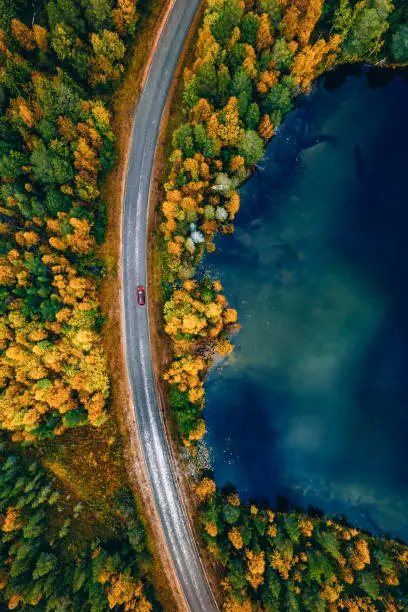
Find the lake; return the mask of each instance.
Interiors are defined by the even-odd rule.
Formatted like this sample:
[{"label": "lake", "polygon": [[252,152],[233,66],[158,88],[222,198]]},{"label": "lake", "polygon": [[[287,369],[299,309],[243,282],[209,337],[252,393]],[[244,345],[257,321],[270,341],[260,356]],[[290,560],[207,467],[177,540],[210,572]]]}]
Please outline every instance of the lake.
[{"label": "lake", "polygon": [[241,188],[241,209],[236,218],[234,235],[216,239],[217,251],[204,261],[214,278],[220,278],[231,306],[237,308],[242,328],[233,340],[236,348],[230,360],[215,364],[206,382],[206,438],[218,486],[234,482],[242,499],[266,499],[275,507],[278,495],[305,508],[310,504],[334,515],[345,514],[351,523],[377,534],[387,533],[408,541],[408,403],[408,120],[408,86],[400,74],[356,67],[323,77],[280,126],[254,176]]}]

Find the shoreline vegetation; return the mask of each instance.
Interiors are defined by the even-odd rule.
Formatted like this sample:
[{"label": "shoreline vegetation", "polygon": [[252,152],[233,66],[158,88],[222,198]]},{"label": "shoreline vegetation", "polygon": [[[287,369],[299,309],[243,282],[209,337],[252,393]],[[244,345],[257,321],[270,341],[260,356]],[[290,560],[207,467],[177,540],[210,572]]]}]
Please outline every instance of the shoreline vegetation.
[{"label": "shoreline vegetation", "polygon": [[145,63],[166,4],[163,0],[105,0],[55,0],[33,3],[27,0],[0,0],[0,296],[0,381],[1,474],[0,525],[1,536],[0,605],[3,609],[80,610],[161,610],[165,605],[176,606],[167,575],[161,566],[152,528],[146,516],[145,499],[134,483],[140,484],[140,475],[125,471],[136,450],[127,446],[124,409],[110,358],[108,331],[113,335],[117,315],[108,299],[119,279],[114,263],[118,245],[106,242],[121,228],[112,221],[120,187],[114,176],[124,154],[123,123],[131,122]]},{"label": "shoreline vegetation", "polygon": [[[178,438],[197,466],[197,444],[205,434],[204,410],[204,380],[215,354],[226,358],[232,351],[231,335],[239,328],[238,313],[229,306],[219,281],[196,271],[204,252],[214,252],[214,235],[233,233],[233,219],[239,209],[239,187],[248,179],[274,133],[299,95],[308,93],[315,79],[336,66],[360,62],[398,67],[408,62],[408,10],[401,1],[375,0],[352,2],[345,0],[206,0],[203,19],[197,38],[195,56],[184,70],[183,117],[173,131],[162,205],[161,237],[157,239],[161,253],[164,328],[172,345],[172,360],[163,373],[172,415],[177,424]],[[308,514],[297,509],[279,512],[253,504],[242,505],[234,489],[217,491],[211,471],[202,469],[194,490],[201,506],[197,518],[202,540],[223,569],[224,610],[245,612],[260,608],[268,611],[295,610],[404,610],[408,604],[408,548],[402,542],[377,538],[338,519],[329,519],[309,508]]]}]

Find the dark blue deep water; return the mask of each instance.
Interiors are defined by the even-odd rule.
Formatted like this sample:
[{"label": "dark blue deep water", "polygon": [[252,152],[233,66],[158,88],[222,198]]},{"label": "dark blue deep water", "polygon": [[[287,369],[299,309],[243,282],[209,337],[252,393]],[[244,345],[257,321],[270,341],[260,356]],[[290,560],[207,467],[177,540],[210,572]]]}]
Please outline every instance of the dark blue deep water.
[{"label": "dark blue deep water", "polygon": [[241,190],[241,209],[236,219],[235,235],[218,239],[216,253],[206,261],[214,277],[220,278],[231,305],[238,309],[242,329],[234,339],[236,351],[230,360],[215,365],[206,384],[207,441],[218,485],[234,482],[242,498],[268,499],[275,506],[278,495],[304,507],[315,505],[330,514],[345,514],[351,522],[376,533],[388,533],[408,541],[408,87],[401,75],[362,70],[338,83],[338,74],[322,80],[296,110],[289,114],[268,148],[261,167]]}]

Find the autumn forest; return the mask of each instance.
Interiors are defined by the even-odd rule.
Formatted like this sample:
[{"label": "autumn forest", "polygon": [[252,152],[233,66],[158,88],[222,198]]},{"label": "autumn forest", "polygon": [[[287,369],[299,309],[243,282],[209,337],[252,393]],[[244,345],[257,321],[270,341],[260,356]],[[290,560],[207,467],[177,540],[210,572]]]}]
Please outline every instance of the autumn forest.
[{"label": "autumn forest", "polygon": [[[103,183],[115,164],[115,136],[112,129],[113,101],[150,9],[148,3],[129,0],[0,0],[0,530],[0,609],[89,611],[170,609],[156,594],[153,573],[154,561],[141,506],[126,474],[122,429],[111,407],[111,375],[101,339],[105,321],[100,308],[100,283],[108,273],[108,264],[99,253],[108,227]],[[275,131],[300,95],[308,93],[315,78],[339,64],[362,62],[402,65],[408,63],[408,9],[401,0],[206,0],[192,55],[183,69],[182,118],[171,136],[157,235],[162,282],[162,325],[172,352],[162,376],[178,443],[197,469],[197,444],[204,436],[205,377],[215,354],[223,358],[233,353],[233,335],[239,328],[239,313],[228,302],[220,282],[199,269],[203,254],[215,251],[214,236],[232,234],[240,203],[239,187],[249,178]],[[373,537],[342,521],[295,509],[284,513],[257,503],[242,505],[235,490],[217,491],[212,473],[201,468],[193,484],[197,514],[194,518],[201,541],[221,574],[222,607],[226,612],[347,610],[402,611],[408,607],[408,548],[403,542]]]}]

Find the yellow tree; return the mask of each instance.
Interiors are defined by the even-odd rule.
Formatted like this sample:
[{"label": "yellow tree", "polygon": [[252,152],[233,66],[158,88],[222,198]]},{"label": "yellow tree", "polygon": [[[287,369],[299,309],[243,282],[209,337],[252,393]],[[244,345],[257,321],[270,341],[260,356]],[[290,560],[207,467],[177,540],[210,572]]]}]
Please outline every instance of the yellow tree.
[{"label": "yellow tree", "polygon": [[238,101],[236,97],[231,97],[222,112],[222,123],[220,122],[218,116],[218,123],[216,136],[221,140],[224,146],[237,146],[241,143],[243,135],[243,130],[240,124],[238,105]]},{"label": "yellow tree", "polygon": [[207,533],[212,537],[216,537],[218,533],[218,529],[216,525],[212,523],[206,522],[204,527]]},{"label": "yellow tree", "polygon": [[233,527],[228,533],[228,538],[236,550],[240,550],[242,549],[244,544],[242,536],[238,528],[237,527]]},{"label": "yellow tree", "polygon": [[101,33],[91,33],[91,44],[94,51],[94,55],[90,61],[92,69],[90,75],[90,81],[91,85],[105,84],[111,81],[117,80],[123,72],[124,68],[120,61],[124,57],[125,51],[125,47],[123,43],[120,39],[117,33],[105,29]]},{"label": "yellow tree", "polygon": [[193,67],[194,73],[198,68],[199,66],[208,62],[213,62],[216,57],[217,57],[220,50],[220,46],[213,35],[209,23],[204,23],[203,27],[200,29],[196,46],[196,57],[198,58]]},{"label": "yellow tree", "polygon": [[261,120],[259,125],[258,128],[258,132],[260,136],[266,140],[268,140],[272,138],[274,132],[274,128],[273,124],[270,120],[269,114],[265,114]]},{"label": "yellow tree", "polygon": [[263,50],[271,47],[273,40],[272,32],[269,17],[267,13],[263,13],[260,18],[260,25],[258,29],[257,34],[256,46],[258,51],[262,51]]},{"label": "yellow tree", "polygon": [[243,157],[239,155],[236,155],[231,158],[230,166],[231,172],[235,172],[245,165],[245,161]]},{"label": "yellow tree", "polygon": [[324,0],[309,0],[305,16],[301,20],[299,25],[298,38],[301,46],[305,46],[309,41],[311,35],[320,17],[324,3]]},{"label": "yellow tree", "polygon": [[282,20],[282,28],[285,36],[288,41],[293,40],[297,35],[299,30],[300,20],[301,15],[299,10],[295,4],[291,4],[289,8],[286,12]]},{"label": "yellow tree", "polygon": [[12,19],[11,24],[11,30],[13,35],[19,43],[24,50],[29,51],[34,50],[36,45],[34,35],[32,31],[24,24],[20,20],[16,19]]},{"label": "yellow tree", "polygon": [[228,598],[224,604],[223,608],[224,612],[252,612],[253,609],[251,601],[249,598],[246,599],[242,602],[234,598]]},{"label": "yellow tree", "polygon": [[305,91],[309,91],[312,80],[325,69],[333,64],[335,57],[335,53],[338,49],[342,39],[336,34],[327,41],[321,39],[312,46],[307,44],[303,50],[296,55],[293,64],[291,74],[294,78],[295,82]]},{"label": "yellow tree", "polygon": [[209,119],[212,113],[212,108],[209,102],[205,98],[201,98],[196,105],[192,108],[191,113],[191,119],[193,123],[200,123]]},{"label": "yellow tree", "polygon": [[134,27],[136,23],[137,19],[136,6],[136,0],[117,0],[117,8],[112,10],[112,14],[116,30],[123,36],[127,33],[134,34]]},{"label": "yellow tree", "polygon": [[350,563],[353,568],[357,570],[362,570],[366,565],[370,564],[370,553],[368,544],[366,540],[360,537],[354,544],[353,552],[350,558]]},{"label": "yellow tree", "polygon": [[189,434],[189,441],[198,441],[202,440],[206,432],[205,422],[204,419],[200,419],[197,424],[195,428]]},{"label": "yellow tree", "polygon": [[33,33],[35,41],[40,50],[45,53],[48,47],[48,33],[47,29],[39,25],[35,24],[33,26]]},{"label": "yellow tree", "polygon": [[257,553],[247,549],[246,552],[247,565],[248,573],[246,574],[246,578],[250,585],[256,590],[264,581],[263,575],[265,570],[265,554],[263,550]]},{"label": "yellow tree", "polygon": [[216,490],[216,486],[214,481],[207,477],[205,477],[199,484],[194,486],[195,493],[197,494],[201,501],[203,501],[213,497]]},{"label": "yellow tree", "polygon": [[229,220],[233,220],[240,207],[240,197],[238,192],[233,192],[225,206],[225,207],[229,214]]},{"label": "yellow tree", "polygon": [[232,353],[234,349],[234,347],[227,339],[223,338],[217,342],[216,349],[217,353],[224,357]]},{"label": "yellow tree", "polygon": [[72,251],[73,252],[79,254],[87,254],[92,252],[96,245],[95,239],[92,233],[92,224],[85,219],[79,219],[74,217],[69,220],[70,225],[73,227],[73,232],[66,236],[66,240]]}]

